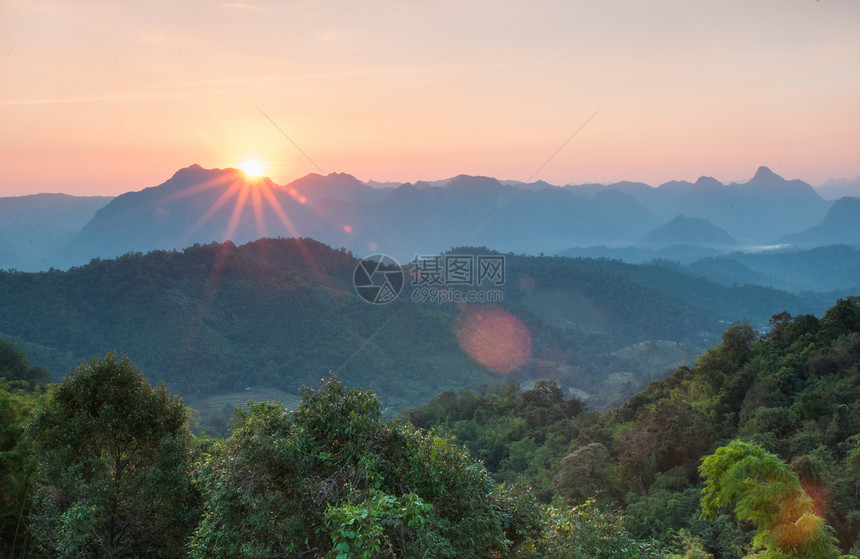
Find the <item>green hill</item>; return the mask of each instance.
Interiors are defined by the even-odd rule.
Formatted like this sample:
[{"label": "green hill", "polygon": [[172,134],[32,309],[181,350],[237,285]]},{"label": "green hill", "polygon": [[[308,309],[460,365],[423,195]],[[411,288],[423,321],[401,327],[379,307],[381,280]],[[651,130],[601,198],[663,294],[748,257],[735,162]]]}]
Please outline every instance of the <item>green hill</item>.
[{"label": "green hill", "polygon": [[[401,409],[421,404],[439,392],[512,379],[517,381],[549,379],[596,396],[590,405],[600,407],[621,401],[668,370],[647,365],[662,361],[640,351],[636,360],[614,351],[647,341],[678,342],[682,353],[692,356],[717,342],[725,321],[746,320],[763,327],[775,312],[818,312],[825,307],[819,300],[764,288],[723,286],[657,265],[632,266],[615,261],[504,255],[506,277],[497,294],[504,300],[490,305],[413,302],[410,281],[399,298],[386,305],[368,305],[353,289],[353,276],[358,260],[351,254],[308,239],[265,239],[239,246],[224,244],[196,245],[185,250],[130,254],[113,260],[100,260],[63,272],[0,272],[0,336],[21,346],[34,362],[51,370],[57,378],[90,357],[114,350],[133,359],[155,383],[163,379],[170,389],[195,402],[215,394],[241,392],[246,387],[271,387],[292,394],[332,372],[349,385],[376,390],[386,407]],[[463,328],[475,321],[482,308],[522,323],[525,359],[504,374],[472,358],[463,348]],[[632,373],[626,383],[608,379],[607,373]],[[464,248],[453,252],[466,256],[490,251]],[[483,351],[500,349],[483,339]]]},{"label": "green hill", "polygon": [[713,557],[738,559],[750,551],[751,527],[724,513],[709,522],[700,517],[701,480],[697,469],[702,458],[735,439],[753,442],[780,456],[797,476],[815,509],[833,528],[843,552],[860,552],[860,348],[860,297],[839,301],[822,316],[777,314],[768,333],[757,336],[747,324],[734,324],[723,333],[722,343],[703,354],[693,368],[679,367],[671,377],[655,382],[615,410],[602,414],[584,412],[580,401],[567,399],[554,383],[544,382],[520,394],[516,387],[500,387],[481,396],[468,391],[443,393],[426,405],[405,413],[417,426],[450,432],[484,462],[498,480],[511,480],[523,475],[541,499],[578,503],[591,499],[624,509],[625,525],[636,538],[655,537],[669,546],[683,530],[701,539]]}]

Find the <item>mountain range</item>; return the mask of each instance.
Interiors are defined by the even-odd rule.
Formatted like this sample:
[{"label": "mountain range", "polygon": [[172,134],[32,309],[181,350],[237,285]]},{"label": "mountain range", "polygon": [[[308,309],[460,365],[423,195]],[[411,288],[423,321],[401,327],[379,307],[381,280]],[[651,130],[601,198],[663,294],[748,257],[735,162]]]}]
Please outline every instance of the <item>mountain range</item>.
[{"label": "mountain range", "polygon": [[383,306],[362,301],[353,283],[359,259],[310,239],[262,239],[239,246],[232,243],[195,245],[181,251],[155,251],[92,262],[66,271],[0,272],[0,337],[20,346],[32,360],[59,376],[93,356],[116,350],[140,366],[154,382],[165,380],[170,388],[193,400],[215,394],[243,391],[244,387],[270,387],[294,393],[303,385],[314,385],[331,370],[346,382],[378,391],[387,406],[399,409],[420,404],[442,391],[513,379],[520,381],[554,379],[563,387],[592,394],[591,405],[597,408],[622,401],[652,380],[713,346],[728,323],[746,319],[756,328],[767,328],[770,317],[778,312],[821,313],[836,298],[832,295],[794,294],[764,287],[723,285],[662,264],[632,265],[610,260],[506,255],[462,246],[448,254],[460,257],[494,256],[503,260],[504,276],[500,285],[479,288],[499,294],[490,305],[442,303],[426,297],[419,282],[407,281],[400,296]]},{"label": "mountain range", "polygon": [[[524,254],[568,254],[644,260],[660,257],[686,263],[739,251],[752,252],[774,245],[796,245],[801,249],[833,244],[860,245],[860,203],[852,197],[827,202],[807,182],[788,180],[761,166],[749,182],[726,184],[704,176],[695,182],[675,181],[656,187],[634,182],[556,186],[544,182],[526,183],[463,175],[442,181],[409,183],[394,186],[389,183],[364,183],[347,174],[309,175],[282,186],[266,178],[250,179],[236,169],[205,169],[196,164],[180,170],[161,185],[123,194],[112,199],[66,197],[57,201],[53,216],[43,220],[49,200],[36,197],[0,198],[0,215],[16,215],[16,221],[6,218],[0,231],[0,269],[41,270],[83,265],[95,258],[112,258],[131,252],[179,249],[198,243],[229,240],[240,244],[264,237],[308,237],[364,255],[380,251],[405,262],[418,255],[437,254],[457,245],[486,246],[494,250]],[[33,209],[22,208],[25,200]]]}]

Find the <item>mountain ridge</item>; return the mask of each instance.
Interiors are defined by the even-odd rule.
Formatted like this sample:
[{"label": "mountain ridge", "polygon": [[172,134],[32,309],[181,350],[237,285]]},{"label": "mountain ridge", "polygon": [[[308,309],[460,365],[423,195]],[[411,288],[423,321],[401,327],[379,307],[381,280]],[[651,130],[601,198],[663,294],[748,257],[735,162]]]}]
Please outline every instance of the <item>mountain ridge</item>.
[{"label": "mountain ridge", "polygon": [[[408,261],[417,254],[438,253],[459,244],[476,244],[524,254],[557,253],[573,247],[608,246],[633,246],[642,236],[679,215],[706,220],[743,244],[765,244],[819,224],[830,206],[804,181],[784,179],[763,165],[748,182],[724,185],[712,177],[700,176],[695,183],[672,181],[656,187],[627,180],[609,185],[554,186],[544,182],[525,183],[464,174],[438,181],[399,184],[395,187],[374,188],[346,173],[310,174],[280,186],[267,178],[249,179],[236,169],[206,169],[196,163],[177,171],[164,183],[109,199],[76,234],[68,234],[63,244],[29,252],[23,268],[33,270],[81,265],[93,258],[115,257],[128,252],[183,248],[192,244],[230,240],[241,243],[264,237],[310,237],[363,254],[379,250]],[[0,268],[9,268],[11,249],[0,241]]]}]

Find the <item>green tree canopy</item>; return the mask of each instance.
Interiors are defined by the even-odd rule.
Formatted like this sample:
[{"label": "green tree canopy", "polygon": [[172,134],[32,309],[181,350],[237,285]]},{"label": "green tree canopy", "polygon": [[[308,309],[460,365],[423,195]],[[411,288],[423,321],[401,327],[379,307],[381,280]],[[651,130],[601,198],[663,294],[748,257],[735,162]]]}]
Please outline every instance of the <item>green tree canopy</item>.
[{"label": "green tree canopy", "polygon": [[289,413],[275,403],[256,404],[238,416],[231,436],[217,447],[198,475],[206,495],[205,512],[191,542],[191,557],[254,557],[287,556],[330,557],[506,557],[528,536],[538,532],[538,510],[526,494],[498,488],[480,465],[469,457],[467,451],[447,440],[400,423],[381,420],[377,396],[355,389],[348,389],[330,376],[317,391],[304,390],[298,410]]},{"label": "green tree canopy", "polygon": [[50,373],[42,367],[31,367],[23,351],[13,344],[4,340],[0,339],[0,379],[11,381],[24,381],[28,382],[31,388],[37,385],[45,385],[50,379]]},{"label": "green tree canopy", "polygon": [[197,517],[195,506],[196,498],[190,479],[191,457],[185,407],[181,399],[170,396],[163,385],[153,388],[140,371],[126,359],[109,353],[104,359],[97,358],[75,370],[57,387],[48,403],[36,416],[30,429],[37,457],[41,484],[34,500],[31,527],[41,546],[57,557],[178,557],[184,555],[183,542]]},{"label": "green tree canopy", "polygon": [[40,391],[29,391],[27,382],[19,381],[7,382],[0,378],[0,489],[0,557],[16,557],[24,553],[29,544],[29,534],[26,527],[25,520],[29,509],[33,488],[35,465],[29,440],[26,435],[26,426],[36,409],[44,404],[44,394]]},{"label": "green tree canopy", "polygon": [[756,551],[750,556],[765,559],[838,559],[841,555],[831,531],[822,518],[814,513],[812,500],[803,489],[797,477],[781,459],[752,443],[735,440],[702,459],[700,471],[706,482],[701,503],[704,517],[714,517],[724,507],[731,508],[739,519],[753,524],[758,531],[752,543]]}]

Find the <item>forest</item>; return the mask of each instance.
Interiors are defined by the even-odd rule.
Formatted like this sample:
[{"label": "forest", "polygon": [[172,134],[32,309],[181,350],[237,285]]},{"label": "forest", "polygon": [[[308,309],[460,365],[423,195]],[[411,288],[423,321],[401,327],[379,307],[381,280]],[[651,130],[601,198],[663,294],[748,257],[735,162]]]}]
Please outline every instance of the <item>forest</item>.
[{"label": "forest", "polygon": [[345,385],[332,375],[302,392],[295,411],[268,401],[237,410],[226,438],[193,431],[195,412],[162,384],[153,387],[139,367],[115,353],[94,357],[55,383],[13,343],[0,342],[0,477],[0,551],[6,557],[348,557],[753,558],[840,558],[860,550],[860,298],[841,299],[821,316],[777,314],[765,333],[757,334],[748,324],[734,323],[692,367],[681,367],[612,411],[600,413],[565,395],[551,379],[525,390],[504,382],[480,391],[443,392],[425,405],[385,418],[375,393]]},{"label": "forest", "polygon": [[[588,393],[591,410],[606,410],[621,404],[656,378],[665,376],[681,364],[692,365],[698,355],[718,342],[723,329],[734,320],[748,320],[754,329],[766,328],[771,315],[784,309],[792,314],[823,313],[837,298],[854,293],[793,293],[752,285],[726,286],[696,277],[660,263],[632,265],[613,260],[501,254],[483,248],[455,247],[446,254],[503,256],[506,276],[499,308],[517,317],[531,333],[531,359],[504,378],[469,358],[460,348],[454,329],[465,312],[455,304],[413,303],[408,290],[415,288],[408,281],[401,296],[387,305],[367,305],[356,293],[351,281],[359,258],[310,239],[261,239],[239,246],[230,242],[191,246],[181,251],[134,252],[115,259],[95,259],[83,267],[34,273],[0,271],[0,337],[18,345],[32,360],[53,373],[55,379],[94,356],[113,350],[130,358],[154,384],[163,380],[168,388],[196,405],[209,396],[243,391],[247,387],[273,388],[294,394],[333,371],[346,385],[374,388],[388,414],[419,406],[450,387],[476,389],[503,381],[528,382],[553,379],[564,391],[574,388]],[[223,420],[217,429],[225,435]]]}]

